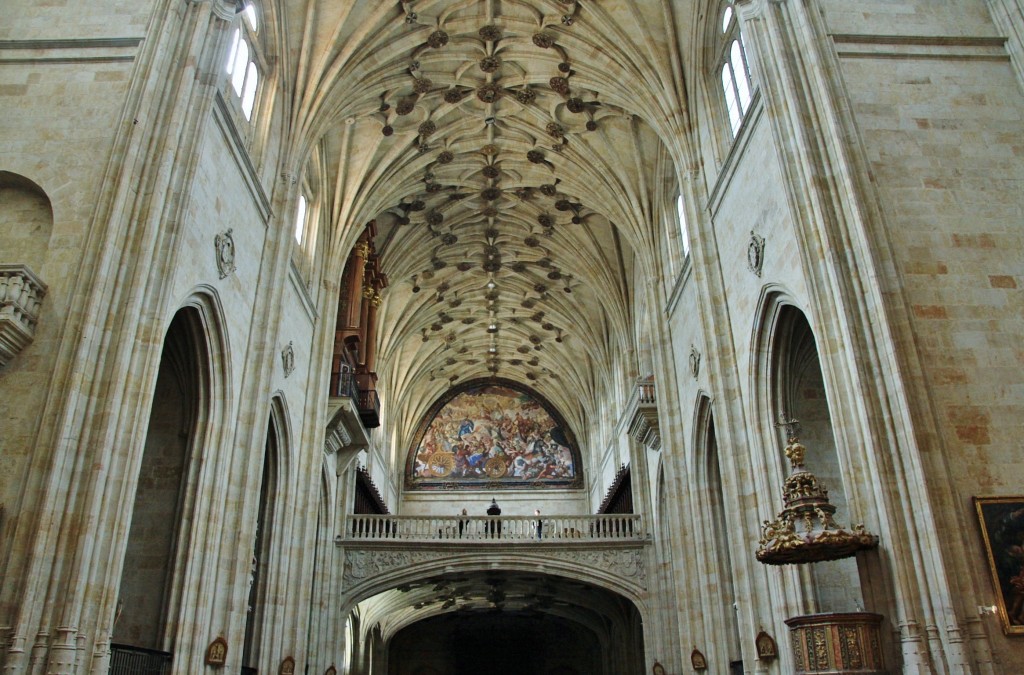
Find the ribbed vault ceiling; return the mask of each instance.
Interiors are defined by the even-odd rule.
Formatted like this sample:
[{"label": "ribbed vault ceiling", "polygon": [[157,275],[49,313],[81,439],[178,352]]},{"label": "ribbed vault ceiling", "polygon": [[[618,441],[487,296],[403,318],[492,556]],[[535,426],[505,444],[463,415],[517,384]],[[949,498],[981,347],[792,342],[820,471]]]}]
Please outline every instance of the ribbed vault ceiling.
[{"label": "ribbed vault ceiling", "polygon": [[661,242],[666,195],[674,190],[678,144],[663,140],[681,137],[683,110],[668,1],[579,0],[417,0],[413,2],[310,3],[306,16],[293,19],[307,28],[300,41],[302,47],[295,124],[320,143],[335,228],[331,246],[345,254],[368,221],[376,223],[375,245],[389,282],[380,311],[379,388],[400,443],[407,442],[428,406],[453,383],[496,375],[532,386],[556,405],[581,439],[616,356],[634,350],[633,301],[638,271],[654,270]]}]

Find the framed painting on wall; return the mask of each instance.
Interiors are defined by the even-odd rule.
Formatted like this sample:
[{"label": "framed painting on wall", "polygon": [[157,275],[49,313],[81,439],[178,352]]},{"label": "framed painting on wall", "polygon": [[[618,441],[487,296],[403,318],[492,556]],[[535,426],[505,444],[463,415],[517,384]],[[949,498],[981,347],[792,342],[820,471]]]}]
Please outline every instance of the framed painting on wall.
[{"label": "framed painting on wall", "polygon": [[986,555],[994,585],[997,610],[1002,622],[1004,633],[1008,635],[1024,635],[1024,496],[1007,496],[1003,497],[977,497],[973,499],[978,516]]}]

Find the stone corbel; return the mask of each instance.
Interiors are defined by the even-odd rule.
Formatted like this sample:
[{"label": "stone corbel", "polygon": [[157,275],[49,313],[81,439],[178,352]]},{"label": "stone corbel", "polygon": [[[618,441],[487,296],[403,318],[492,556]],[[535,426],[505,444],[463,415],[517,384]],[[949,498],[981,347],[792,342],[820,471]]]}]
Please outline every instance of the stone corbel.
[{"label": "stone corbel", "polygon": [[0,264],[0,367],[5,366],[33,340],[42,302],[48,288],[26,265],[16,264]]},{"label": "stone corbel", "polygon": [[325,439],[324,446],[325,453],[329,455],[339,452],[343,448],[352,444],[352,439],[349,433],[342,423],[328,429]]},{"label": "stone corbel", "polygon": [[637,382],[626,409],[627,432],[634,440],[654,450],[658,450],[661,446],[660,429],[656,400],[655,388],[653,380],[642,379]]}]

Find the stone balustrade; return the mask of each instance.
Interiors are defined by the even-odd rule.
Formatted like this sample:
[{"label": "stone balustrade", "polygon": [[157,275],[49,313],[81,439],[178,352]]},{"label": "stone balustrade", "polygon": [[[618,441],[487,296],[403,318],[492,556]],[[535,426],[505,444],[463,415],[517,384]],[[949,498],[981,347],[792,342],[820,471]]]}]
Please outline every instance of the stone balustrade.
[{"label": "stone balustrade", "polygon": [[544,543],[639,541],[646,539],[643,518],[640,514],[612,514],[608,515],[546,516],[408,516],[384,515],[347,515],[343,540],[358,541],[448,542],[470,545],[520,541]]}]

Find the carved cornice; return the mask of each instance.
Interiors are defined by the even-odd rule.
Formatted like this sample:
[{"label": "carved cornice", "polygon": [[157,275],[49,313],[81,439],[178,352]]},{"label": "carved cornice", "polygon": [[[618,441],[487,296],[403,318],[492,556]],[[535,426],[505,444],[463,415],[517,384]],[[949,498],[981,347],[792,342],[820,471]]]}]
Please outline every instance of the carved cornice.
[{"label": "carved cornice", "polygon": [[42,302],[48,288],[31,270],[28,266],[20,264],[0,264],[0,367],[4,366],[33,340]]}]

